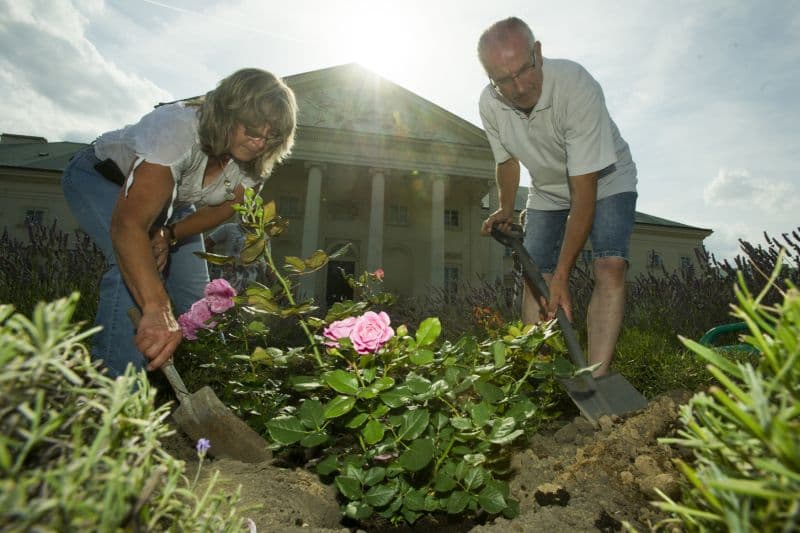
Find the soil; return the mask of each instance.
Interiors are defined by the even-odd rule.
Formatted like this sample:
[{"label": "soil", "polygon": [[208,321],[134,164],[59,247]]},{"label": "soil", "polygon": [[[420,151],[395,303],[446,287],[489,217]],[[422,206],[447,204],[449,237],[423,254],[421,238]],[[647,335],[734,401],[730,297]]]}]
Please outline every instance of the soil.
[{"label": "soil", "polygon": [[[659,489],[671,497],[679,497],[679,475],[671,460],[680,455],[680,451],[657,442],[658,438],[673,435],[678,427],[679,406],[687,402],[691,395],[688,391],[677,391],[654,398],[645,410],[626,418],[602,417],[597,430],[581,417],[564,422],[534,436],[525,448],[515,454],[513,461],[516,473],[510,483],[512,495],[520,502],[520,515],[512,520],[500,518],[481,524],[453,520],[450,516],[422,518],[414,527],[395,531],[473,532],[478,533],[588,531],[622,531],[624,521],[643,532],[666,516],[649,503],[657,499],[655,488]],[[320,482],[316,475],[305,470],[280,468],[269,463],[248,464],[226,459],[206,459],[201,470],[201,486],[217,471],[219,489],[232,493],[240,486],[242,515],[251,519],[257,531],[272,532],[339,533],[386,531],[388,526],[355,526],[342,521],[334,488]],[[169,451],[186,462],[187,476],[193,479],[198,465],[191,443],[176,437],[165,443]]]}]

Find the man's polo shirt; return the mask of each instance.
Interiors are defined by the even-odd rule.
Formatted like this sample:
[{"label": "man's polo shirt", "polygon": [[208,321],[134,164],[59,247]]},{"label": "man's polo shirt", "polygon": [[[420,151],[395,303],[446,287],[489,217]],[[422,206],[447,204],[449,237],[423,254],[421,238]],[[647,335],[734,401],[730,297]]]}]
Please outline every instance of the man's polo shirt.
[{"label": "man's polo shirt", "polygon": [[513,157],[519,160],[529,171],[531,178],[527,207],[542,210],[568,209],[570,205],[568,177],[599,171],[598,199],[624,192],[636,191],[637,172],[628,147],[608,112],[600,85],[582,66],[572,61],[560,59],[543,59],[543,85],[541,97],[529,116],[509,105],[490,84],[481,93],[479,105],[480,113],[496,162],[501,163]]}]

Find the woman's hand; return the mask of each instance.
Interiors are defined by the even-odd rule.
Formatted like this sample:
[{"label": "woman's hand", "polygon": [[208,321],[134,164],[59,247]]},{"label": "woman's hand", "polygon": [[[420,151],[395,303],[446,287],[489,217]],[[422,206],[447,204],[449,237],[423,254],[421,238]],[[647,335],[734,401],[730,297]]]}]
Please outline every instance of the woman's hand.
[{"label": "woman's hand", "polygon": [[182,335],[178,324],[169,307],[144,311],[137,327],[134,339],[136,346],[149,361],[147,368],[148,372],[157,369],[169,360],[182,339]]},{"label": "woman's hand", "polygon": [[165,234],[162,229],[158,229],[150,240],[152,252],[159,272],[163,272],[168,260],[170,247],[169,239]]}]

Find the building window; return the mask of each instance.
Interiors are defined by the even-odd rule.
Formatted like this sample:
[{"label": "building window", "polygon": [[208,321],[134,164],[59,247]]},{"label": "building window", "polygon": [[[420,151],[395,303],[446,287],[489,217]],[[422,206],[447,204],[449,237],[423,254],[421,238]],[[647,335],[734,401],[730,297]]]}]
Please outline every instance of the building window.
[{"label": "building window", "polygon": [[39,224],[43,224],[44,220],[45,210],[41,209],[34,208],[26,210],[24,224],[27,225]]},{"label": "building window", "polygon": [[408,207],[404,205],[392,204],[388,205],[387,218],[388,224],[405,226],[409,224],[409,218]]},{"label": "building window", "polygon": [[504,246],[504,257],[512,257],[513,255],[513,249],[509,246]]},{"label": "building window", "polygon": [[444,295],[447,302],[452,303],[454,302],[458,292],[459,276],[459,267],[452,265],[445,265],[444,270]]},{"label": "building window", "polygon": [[680,259],[680,264],[681,270],[686,271],[688,271],[693,268],[693,264],[691,258],[688,256],[681,256]]},{"label": "building window", "polygon": [[278,210],[281,216],[288,217],[297,217],[301,216],[300,202],[299,197],[292,195],[281,195],[278,200]]},{"label": "building window", "polygon": [[456,209],[445,209],[444,214],[444,224],[446,228],[452,229],[456,229],[460,227],[460,222],[459,211]]},{"label": "building window", "polygon": [[648,253],[648,259],[647,264],[648,268],[661,268],[663,265],[663,260],[661,254],[656,249],[651,249]]}]

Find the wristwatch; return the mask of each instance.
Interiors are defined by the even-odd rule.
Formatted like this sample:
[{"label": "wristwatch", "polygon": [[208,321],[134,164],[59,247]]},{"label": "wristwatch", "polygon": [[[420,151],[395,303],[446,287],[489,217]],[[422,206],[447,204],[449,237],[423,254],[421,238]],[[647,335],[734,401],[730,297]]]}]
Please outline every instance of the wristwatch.
[{"label": "wristwatch", "polygon": [[170,247],[172,247],[176,245],[178,241],[175,234],[174,228],[175,224],[169,224],[162,227],[161,231],[163,236],[167,239]]}]

